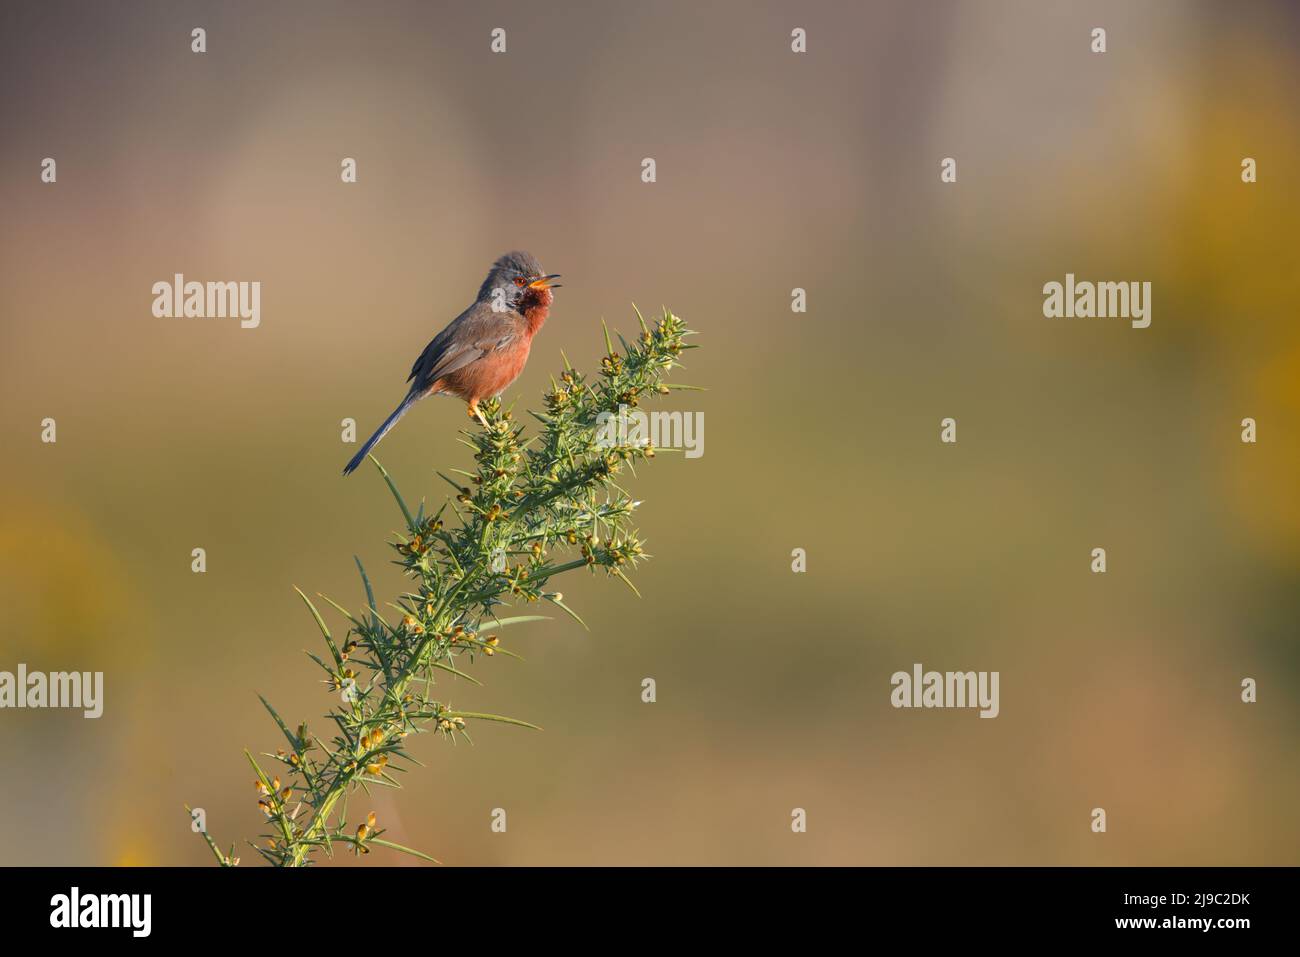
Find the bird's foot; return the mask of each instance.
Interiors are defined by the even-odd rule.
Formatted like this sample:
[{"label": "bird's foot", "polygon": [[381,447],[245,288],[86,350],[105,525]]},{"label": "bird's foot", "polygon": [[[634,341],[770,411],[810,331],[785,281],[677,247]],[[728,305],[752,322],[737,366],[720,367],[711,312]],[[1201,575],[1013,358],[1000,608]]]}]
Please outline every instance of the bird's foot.
[{"label": "bird's foot", "polygon": [[479,409],[476,403],[470,403],[467,412],[469,418],[476,419],[482,424],[484,428],[488,428],[488,424],[487,420],[483,414]]}]

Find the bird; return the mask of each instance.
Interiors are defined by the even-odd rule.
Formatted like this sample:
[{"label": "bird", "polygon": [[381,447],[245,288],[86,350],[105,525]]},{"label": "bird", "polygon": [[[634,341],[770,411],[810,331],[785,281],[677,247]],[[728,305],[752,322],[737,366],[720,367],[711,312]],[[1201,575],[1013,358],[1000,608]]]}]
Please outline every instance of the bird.
[{"label": "bird", "polygon": [[466,400],[468,416],[487,424],[477,404],[487,398],[499,396],[521,373],[529,356],[532,340],[548,318],[560,274],[547,274],[534,256],[521,250],[506,253],[495,260],[480,287],[474,302],[432,339],[413,364],[408,380],[410,388],[402,401],[342,470],[349,475],[416,402],[429,395],[447,394]]}]

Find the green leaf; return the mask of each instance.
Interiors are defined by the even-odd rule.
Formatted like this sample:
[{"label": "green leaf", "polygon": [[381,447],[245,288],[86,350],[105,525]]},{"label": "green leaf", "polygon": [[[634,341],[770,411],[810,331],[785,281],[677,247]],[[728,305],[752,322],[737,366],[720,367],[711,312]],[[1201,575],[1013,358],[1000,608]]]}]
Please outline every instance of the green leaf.
[{"label": "green leaf", "polygon": [[327,675],[331,675],[335,673],[335,670],[330,668],[321,658],[312,652],[304,650],[307,655],[324,670]]},{"label": "green leaf", "polygon": [[373,611],[375,607],[375,600],[373,590],[369,579],[359,557],[354,556],[354,560],[360,572],[363,582],[367,598],[369,608]]},{"label": "green leaf", "polygon": [[479,623],[477,630],[502,628],[515,624],[536,621],[543,621],[552,620],[547,616],[526,615],[528,616],[518,616],[501,619],[482,619]]},{"label": "green leaf", "polygon": [[300,743],[297,738],[288,728],[276,711],[269,703],[264,696],[258,694],[259,699],[284,734],[291,747],[294,751],[298,750]]},{"label": "green leaf", "polygon": [[274,793],[274,789],[271,786],[271,779],[265,774],[256,761],[252,753],[245,749],[244,753],[250,764],[254,770],[259,780],[266,788],[270,792]]},{"label": "green leaf", "polygon": [[478,686],[482,687],[483,683],[479,681],[472,676],[449,665],[434,661],[430,663],[433,667],[447,671],[458,677],[463,678]]},{"label": "green leaf", "polygon": [[[228,867],[231,866],[228,856],[223,855],[216,843],[209,835],[205,829],[199,832],[213,853],[220,865]],[[193,827],[194,822],[193,811],[187,803],[185,807],[191,828]]]},{"label": "green leaf", "polygon": [[452,479],[440,471],[436,471],[435,474],[442,478],[452,486],[459,493],[461,493],[464,486],[457,483]]},{"label": "green leaf", "polygon": [[459,711],[446,711],[441,714],[445,717],[458,717],[470,719],[489,720],[527,728],[540,731],[545,730],[538,726],[522,720],[493,714]]},{"label": "green leaf", "polygon": [[414,856],[432,863],[441,865],[442,862],[425,853],[389,841],[385,839],[375,838],[371,838],[365,843],[381,846]]},{"label": "green leaf", "polygon": [[336,665],[341,666],[342,659],[333,641],[330,631],[312,602],[302,591],[295,586],[295,590],[307,605],[317,624],[335,661]]},{"label": "green leaf", "polygon": [[352,616],[349,611],[325,595],[317,595],[331,605],[359,629],[365,629],[365,623]]},{"label": "green leaf", "polygon": [[368,457],[378,469],[400,508],[406,521],[408,529],[414,532],[417,528],[417,524],[394,483],[387,472],[372,453]]},{"label": "green leaf", "polygon": [[547,599],[559,607],[563,610],[586,630],[591,631],[578,614],[568,607],[562,600],[552,597],[547,596]]},{"label": "green leaf", "polygon": [[610,566],[613,573],[627,585],[638,598],[642,597],[639,591],[622,570]]},{"label": "green leaf", "polygon": [[268,849],[256,844],[252,842],[248,842],[250,846],[273,866],[279,866],[281,860],[274,853]]}]

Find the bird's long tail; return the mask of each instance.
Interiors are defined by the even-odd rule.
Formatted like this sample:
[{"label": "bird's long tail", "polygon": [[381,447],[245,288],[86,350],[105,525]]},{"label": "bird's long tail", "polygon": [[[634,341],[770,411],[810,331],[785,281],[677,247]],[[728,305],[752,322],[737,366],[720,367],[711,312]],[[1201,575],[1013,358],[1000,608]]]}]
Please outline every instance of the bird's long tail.
[{"label": "bird's long tail", "polygon": [[393,428],[401,417],[405,414],[418,398],[415,394],[409,394],[366,442],[343,470],[344,475],[350,474],[361,464],[374,446]]}]

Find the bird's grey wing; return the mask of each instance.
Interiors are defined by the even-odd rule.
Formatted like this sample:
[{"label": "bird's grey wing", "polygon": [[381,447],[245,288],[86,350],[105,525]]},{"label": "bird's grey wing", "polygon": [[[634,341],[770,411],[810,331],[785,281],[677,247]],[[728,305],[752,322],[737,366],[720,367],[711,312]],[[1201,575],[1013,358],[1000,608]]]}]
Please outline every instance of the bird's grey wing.
[{"label": "bird's grey wing", "polygon": [[408,381],[423,379],[422,372],[429,370],[448,350],[456,336],[458,330],[466,323],[473,313],[477,302],[463,312],[439,332],[428,344],[413,364]]},{"label": "bird's grey wing", "polygon": [[431,341],[413,365],[408,381],[412,381],[411,392],[421,391],[439,379],[464,367],[512,341],[518,335],[518,325],[511,312],[495,312],[487,302],[478,302],[461,314]]}]

